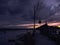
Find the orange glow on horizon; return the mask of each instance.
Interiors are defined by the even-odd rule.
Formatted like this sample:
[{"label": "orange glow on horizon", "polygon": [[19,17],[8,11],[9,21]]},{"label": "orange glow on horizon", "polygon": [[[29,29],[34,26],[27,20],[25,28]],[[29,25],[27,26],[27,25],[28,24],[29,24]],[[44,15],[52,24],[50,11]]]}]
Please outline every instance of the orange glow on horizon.
[{"label": "orange glow on horizon", "polygon": [[[16,26],[24,28],[24,27],[27,28],[34,28],[34,24],[17,24],[15,25],[10,25],[12,26]],[[55,26],[60,27],[60,22],[50,22],[46,24],[48,24],[48,26]],[[37,28],[45,24],[46,23],[40,23],[42,24],[35,23],[35,28]]]},{"label": "orange glow on horizon", "polygon": [[57,27],[60,28],[60,26]]},{"label": "orange glow on horizon", "polygon": [[[23,24],[19,25],[19,24],[15,26],[23,26],[27,28],[34,28],[34,24]],[[45,24],[45,23],[40,24],[36,23],[35,26],[35,28],[37,28]]]}]

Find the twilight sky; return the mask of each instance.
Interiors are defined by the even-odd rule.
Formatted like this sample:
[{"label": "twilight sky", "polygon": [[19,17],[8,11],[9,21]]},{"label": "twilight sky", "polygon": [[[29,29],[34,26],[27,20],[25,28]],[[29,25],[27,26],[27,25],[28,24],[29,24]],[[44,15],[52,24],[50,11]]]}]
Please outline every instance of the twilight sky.
[{"label": "twilight sky", "polygon": [[[54,17],[54,18],[58,18],[59,19],[60,18],[59,16],[60,16],[58,13],[58,12],[60,12],[59,10],[60,8],[59,8],[59,4],[60,2],[58,0],[0,0],[0,25],[5,25],[5,24],[14,24],[14,23],[17,23],[18,24],[18,23],[21,23],[22,21],[28,21],[29,20],[29,21],[33,21],[33,17],[34,17],[33,12],[34,9],[33,8],[34,6],[33,6],[33,3],[34,3],[35,7],[36,7],[39,1],[39,7],[36,13],[36,21],[37,19],[42,19],[42,20],[45,20],[50,17],[50,18],[53,18]],[[50,19],[51,21],[52,19]],[[55,14],[55,13],[57,13]],[[39,18],[38,17],[39,17]],[[59,18],[58,17],[59,17]],[[60,21],[60,20],[59,21]]]}]

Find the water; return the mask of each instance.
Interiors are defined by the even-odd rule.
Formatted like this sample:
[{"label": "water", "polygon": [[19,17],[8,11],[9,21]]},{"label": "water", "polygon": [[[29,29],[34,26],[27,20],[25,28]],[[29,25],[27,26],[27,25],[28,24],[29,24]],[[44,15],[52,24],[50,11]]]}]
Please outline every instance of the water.
[{"label": "water", "polygon": [[[7,41],[11,39],[15,40],[17,40],[15,39],[21,36],[27,32],[26,30],[17,30],[15,31],[6,31],[6,33],[5,33],[1,31],[0,32],[0,45],[15,45],[15,42],[9,42]],[[45,36],[42,35],[37,32],[39,32],[38,30],[35,34],[35,37],[34,38],[36,43],[34,44],[37,45],[56,45],[55,42],[54,42],[50,40]],[[20,36],[17,36],[18,35]]]},{"label": "water", "polygon": [[18,30],[16,31],[6,31],[6,33],[5,33],[1,31],[0,34],[0,45],[11,45],[11,43],[7,41],[11,39],[16,39],[17,37],[16,36],[21,34],[26,33],[26,30]]}]

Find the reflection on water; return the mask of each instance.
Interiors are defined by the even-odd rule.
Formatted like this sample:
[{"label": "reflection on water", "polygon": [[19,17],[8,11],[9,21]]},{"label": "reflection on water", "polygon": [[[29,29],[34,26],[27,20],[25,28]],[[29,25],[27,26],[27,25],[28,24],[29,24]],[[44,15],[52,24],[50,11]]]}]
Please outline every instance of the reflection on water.
[{"label": "reflection on water", "polygon": [[[15,45],[16,41],[15,43],[14,40],[18,41],[16,39],[22,36],[27,33],[27,30],[18,30],[16,31],[6,31],[6,33],[2,32],[0,32],[0,45]],[[37,43],[34,45],[38,45],[36,44],[40,45],[45,45],[43,44],[50,45],[55,45],[55,42],[54,42],[50,40],[46,37],[42,35],[41,35],[37,32],[39,32],[38,30],[35,34],[35,38],[34,38],[36,42]],[[12,42],[8,42],[9,39],[10,41],[10,39],[14,41]]]},{"label": "reflection on water", "polygon": [[[8,40],[11,39],[15,40],[17,35],[23,36],[20,34],[26,33],[26,30],[19,30],[17,31],[6,31],[6,33],[2,32],[0,32],[0,45],[11,45],[10,41],[9,43]],[[12,44],[14,44],[13,42]]]},{"label": "reflection on water", "polygon": [[[9,31],[9,30],[5,31],[5,33],[3,31],[0,31],[0,43],[1,45],[15,45],[16,42],[14,42],[14,40],[16,40],[18,38],[22,36],[28,32],[27,30],[15,30],[15,31],[12,30],[12,31]],[[48,39],[46,36],[44,36],[38,33],[39,31],[36,31],[35,36],[34,38],[36,42],[36,45],[43,45],[46,44],[46,45],[56,45],[55,42]],[[19,27],[22,26],[22,27],[25,26],[26,28],[34,28],[34,24],[21,24],[22,25],[19,24],[14,26],[19,26]],[[60,22],[57,23],[55,22],[55,23],[48,23],[49,26],[58,26],[60,24]],[[36,28],[46,23],[39,24],[37,23],[35,24],[35,28]],[[13,42],[8,42],[9,39],[11,41],[10,39],[12,39],[13,40]],[[19,35],[17,36],[17,35]],[[30,30],[29,30],[30,31]],[[32,32],[32,31],[31,31]]]}]

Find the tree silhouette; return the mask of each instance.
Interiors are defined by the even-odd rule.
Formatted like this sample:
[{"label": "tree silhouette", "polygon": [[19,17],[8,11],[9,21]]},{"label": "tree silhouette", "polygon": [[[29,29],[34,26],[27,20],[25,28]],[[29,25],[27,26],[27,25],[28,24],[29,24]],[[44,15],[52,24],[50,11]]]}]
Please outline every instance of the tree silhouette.
[{"label": "tree silhouette", "polygon": [[[40,2],[41,0],[40,1],[38,0],[37,5],[35,6],[33,1],[33,10],[34,12],[33,12],[33,15],[34,15],[34,30],[33,30],[33,37],[35,33],[35,23],[36,21],[35,20],[36,20],[36,14],[37,14],[38,10],[41,10],[43,7],[42,7],[43,2]],[[38,15],[37,15],[38,16]],[[39,18],[39,17],[38,18]]]}]

